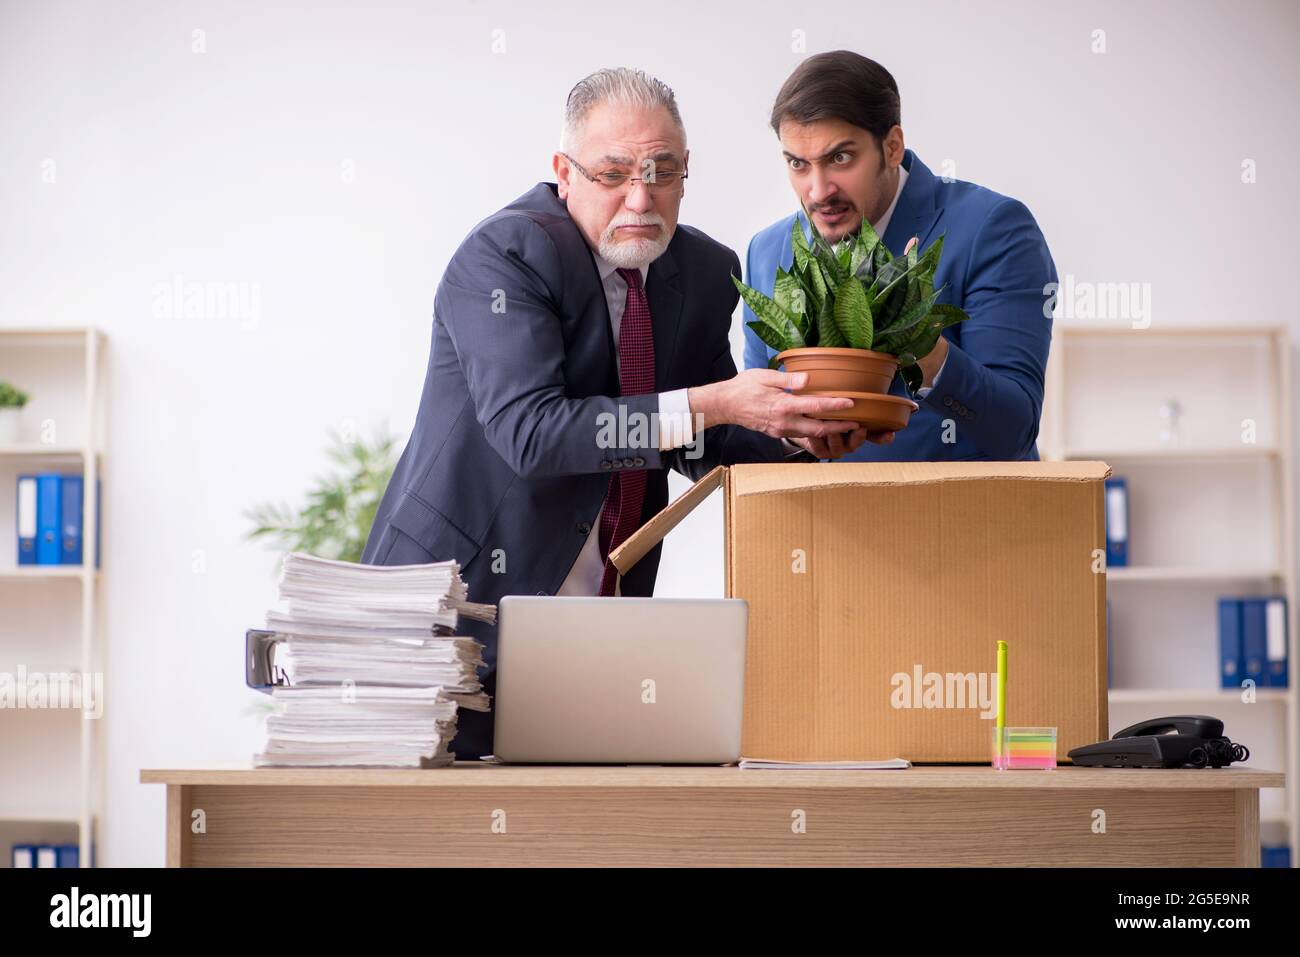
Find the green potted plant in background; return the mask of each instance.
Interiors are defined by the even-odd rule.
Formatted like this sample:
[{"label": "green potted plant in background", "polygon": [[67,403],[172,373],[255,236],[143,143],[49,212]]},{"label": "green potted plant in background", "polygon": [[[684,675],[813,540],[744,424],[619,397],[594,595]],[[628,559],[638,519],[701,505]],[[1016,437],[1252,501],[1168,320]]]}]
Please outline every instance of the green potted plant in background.
[{"label": "green potted plant in background", "polygon": [[21,391],[6,381],[0,381],[0,446],[13,444],[17,441],[20,412],[29,400],[29,395]]},{"label": "green potted plant in background", "polygon": [[924,378],[917,362],[933,349],[943,329],[969,318],[959,307],[936,302],[942,290],[932,285],[942,254],[942,235],[920,256],[913,237],[903,257],[895,258],[865,220],[856,236],[833,248],[813,226],[813,243],[808,243],[798,216],[792,228],[793,263],[790,271],[777,267],[772,298],[732,278],[757,320],[747,323],[766,344],[778,351],[769,367],[808,373],[808,382],[798,395],[848,396],[856,401],[853,407],[825,417],[850,420],[870,428],[902,429],[917,406],[908,399],[887,394],[895,375],[901,370],[908,392],[914,394]]},{"label": "green potted plant in background", "polygon": [[331,446],[327,452],[329,458],[344,470],[317,480],[316,487],[307,493],[307,505],[297,512],[286,505],[263,504],[245,513],[245,517],[257,524],[246,538],[272,537],[283,551],[299,551],[320,557],[359,563],[379,504],[395,468],[394,438],[381,428],[372,440],[346,439],[338,433],[331,433]]}]

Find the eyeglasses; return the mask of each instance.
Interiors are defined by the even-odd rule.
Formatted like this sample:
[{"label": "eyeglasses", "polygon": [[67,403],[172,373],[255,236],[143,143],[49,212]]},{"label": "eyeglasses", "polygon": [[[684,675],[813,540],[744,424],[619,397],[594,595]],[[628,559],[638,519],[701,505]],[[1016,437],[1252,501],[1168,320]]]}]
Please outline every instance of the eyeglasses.
[{"label": "eyeglasses", "polygon": [[615,170],[606,170],[593,175],[566,153],[560,152],[585,178],[608,189],[617,189],[630,182],[642,182],[653,192],[667,192],[687,178],[688,174],[686,170],[655,168],[641,177],[633,177],[629,174]]}]

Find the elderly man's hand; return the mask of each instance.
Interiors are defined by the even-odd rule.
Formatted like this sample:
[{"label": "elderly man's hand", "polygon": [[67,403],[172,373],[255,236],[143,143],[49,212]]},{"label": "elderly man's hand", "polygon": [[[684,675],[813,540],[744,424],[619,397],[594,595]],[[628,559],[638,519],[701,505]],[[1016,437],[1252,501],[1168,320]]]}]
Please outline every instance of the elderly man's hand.
[{"label": "elderly man's hand", "polygon": [[689,389],[688,398],[691,412],[703,418],[703,428],[724,424],[735,424],[774,437],[804,437],[825,439],[858,429],[857,422],[818,418],[828,413],[840,412],[853,406],[853,400],[846,397],[797,396],[786,390],[804,388],[808,373],[788,373],[755,368],[744,370],[731,379]]}]

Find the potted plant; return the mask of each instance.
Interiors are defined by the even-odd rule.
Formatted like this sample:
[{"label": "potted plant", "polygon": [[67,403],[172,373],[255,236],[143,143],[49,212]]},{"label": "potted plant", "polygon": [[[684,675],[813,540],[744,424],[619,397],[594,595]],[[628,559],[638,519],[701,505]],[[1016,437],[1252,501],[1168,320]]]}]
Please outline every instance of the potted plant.
[{"label": "potted plant", "polygon": [[0,446],[14,443],[17,441],[19,413],[29,400],[29,396],[6,381],[0,381]]},{"label": "potted plant", "polygon": [[379,505],[395,467],[395,438],[382,426],[371,440],[344,436],[332,431],[328,457],[344,470],[319,479],[315,487],[307,493],[308,504],[300,510],[272,503],[256,506],[244,514],[257,525],[246,538],[271,537],[283,551],[300,551],[321,557],[359,563]]},{"label": "potted plant", "polygon": [[757,320],[747,323],[766,344],[778,351],[769,367],[808,373],[808,382],[798,395],[848,396],[856,401],[853,407],[826,417],[853,420],[868,427],[898,429],[905,426],[916,403],[888,393],[894,377],[900,370],[910,395],[921,386],[923,375],[917,361],[932,351],[943,329],[969,318],[960,308],[936,301],[942,290],[932,287],[942,252],[943,236],[918,257],[916,237],[909,242],[904,257],[895,258],[865,219],[857,235],[834,248],[812,226],[813,242],[809,245],[797,216],[792,229],[793,263],[790,272],[778,266],[771,298],[732,278]]}]

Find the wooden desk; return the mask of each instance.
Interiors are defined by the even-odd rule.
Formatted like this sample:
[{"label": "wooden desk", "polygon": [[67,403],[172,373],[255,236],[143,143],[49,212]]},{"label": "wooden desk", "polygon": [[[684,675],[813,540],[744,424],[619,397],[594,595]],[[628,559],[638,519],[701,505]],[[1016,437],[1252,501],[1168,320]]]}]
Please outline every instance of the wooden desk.
[{"label": "wooden desk", "polygon": [[[917,767],[902,771],[742,771],[733,767],[507,767],[465,763],[437,770],[228,768],[141,771],[141,782],[167,785],[167,866],[579,865],[848,866],[1259,866],[1258,788],[1284,786],[1282,773],[1237,768],[1194,770],[1088,769],[1066,766],[1053,771],[996,772],[987,767]],[[1095,811],[1105,813],[1105,833],[1094,833]],[[203,820],[204,833],[192,833],[194,820]]]}]

